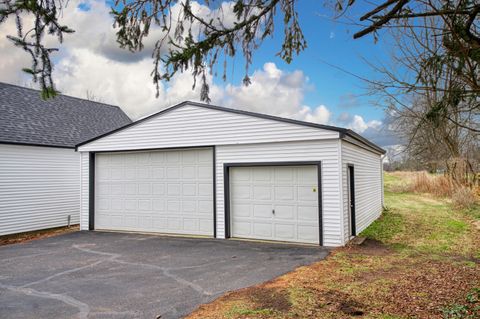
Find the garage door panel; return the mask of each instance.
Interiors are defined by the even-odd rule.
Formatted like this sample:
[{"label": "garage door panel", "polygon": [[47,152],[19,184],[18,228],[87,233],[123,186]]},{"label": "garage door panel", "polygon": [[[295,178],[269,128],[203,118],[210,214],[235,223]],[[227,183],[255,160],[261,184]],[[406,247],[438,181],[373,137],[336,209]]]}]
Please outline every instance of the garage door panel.
[{"label": "garage door panel", "polygon": [[205,149],[194,149],[190,150],[180,150],[126,153],[104,154],[96,154],[96,173],[101,179],[96,178],[95,197],[95,225],[97,229],[140,231],[200,235],[213,235],[213,172],[212,151]]},{"label": "garage door panel", "polygon": [[207,200],[199,200],[198,203],[198,212],[203,214],[204,213],[209,213],[213,212],[213,201]]},{"label": "garage door panel", "polygon": [[238,237],[243,237],[247,238],[251,236],[251,226],[252,226],[250,222],[238,221],[235,224],[236,229],[235,231]]},{"label": "garage door panel", "polygon": [[194,166],[183,166],[182,169],[182,178],[185,179],[193,179],[197,176],[195,175],[196,167]]},{"label": "garage door panel", "polygon": [[311,186],[298,186],[297,190],[298,194],[298,200],[301,201],[309,201],[314,202],[318,201],[318,190],[316,184],[315,184]]},{"label": "garage door panel", "polygon": [[275,218],[278,219],[294,220],[295,218],[295,210],[296,210],[294,205],[275,205]]},{"label": "garage door panel", "polygon": [[278,201],[287,200],[294,200],[295,194],[294,196],[295,189],[293,185],[292,186],[288,185],[290,186],[276,186],[274,187],[275,195],[275,200],[280,200]]},{"label": "garage door panel", "polygon": [[163,167],[152,167],[152,178],[156,180],[161,179],[163,179],[165,176],[165,168]]},{"label": "garage door panel", "polygon": [[311,166],[239,167],[230,167],[230,194],[231,234],[234,237],[310,243],[319,244],[319,219],[317,166]]},{"label": "garage door panel", "polygon": [[264,218],[272,219],[272,208],[271,204],[253,204],[253,217]]},{"label": "garage door panel", "polygon": [[270,223],[253,222],[253,235],[259,238],[272,238],[272,224]]},{"label": "garage door panel", "polygon": [[164,211],[165,209],[165,201],[161,199],[154,199],[153,201],[153,205],[152,207],[154,211]]},{"label": "garage door panel", "polygon": [[209,197],[213,195],[213,191],[211,183],[203,183],[203,182],[198,184],[198,194],[201,196],[205,197]]},{"label": "garage door panel", "polygon": [[250,177],[251,169],[247,168],[235,168],[235,169],[230,171],[230,176],[231,180],[235,180],[237,183],[243,181],[250,181]]},{"label": "garage door panel", "polygon": [[318,221],[319,216],[318,215],[318,207],[316,206],[301,206],[299,205],[297,209],[297,215],[298,221],[303,221],[301,220],[310,221]]},{"label": "garage door panel", "polygon": [[246,185],[232,185],[231,190],[231,194],[232,199],[236,200],[239,199],[250,199],[250,187]]},{"label": "garage door panel", "polygon": [[209,166],[199,166],[197,169],[197,175],[199,180],[203,180],[210,181],[213,179],[213,171],[211,167]]},{"label": "garage door panel", "polygon": [[271,200],[272,195],[271,193],[272,191],[270,186],[264,185],[262,186],[254,186],[253,189],[253,199],[258,200]]},{"label": "garage door panel", "polygon": [[275,173],[275,181],[278,182],[284,182],[293,183],[295,178],[294,175],[294,168],[286,167],[276,167],[275,169],[274,167]]},{"label": "garage door panel", "polygon": [[249,217],[251,216],[251,212],[252,206],[248,204],[236,204],[234,205],[232,210],[236,212],[235,217],[238,218],[245,217]]},{"label": "garage door panel", "polygon": [[276,224],[274,225],[275,233],[275,237],[286,241],[291,241],[295,240],[296,236],[296,225],[294,224]]},{"label": "garage door panel", "polygon": [[[261,182],[270,182],[272,178],[272,169],[258,168],[252,168],[253,176],[254,181]],[[249,177],[248,179],[245,180],[249,180]]]},{"label": "garage door panel", "polygon": [[298,229],[297,233],[298,238],[306,242],[319,242],[319,228],[311,225],[298,225],[297,229]]}]

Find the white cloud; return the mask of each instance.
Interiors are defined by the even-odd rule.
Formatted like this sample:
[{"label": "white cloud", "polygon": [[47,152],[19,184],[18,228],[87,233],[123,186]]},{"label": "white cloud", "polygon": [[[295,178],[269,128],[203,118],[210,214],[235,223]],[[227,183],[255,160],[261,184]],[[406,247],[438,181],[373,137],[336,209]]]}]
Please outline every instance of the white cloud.
[{"label": "white cloud", "polygon": [[329,124],[330,122],[332,113],[331,112],[326,106],[322,105],[320,105],[313,109],[310,108],[306,106],[303,107],[297,115],[296,117],[297,119],[315,123],[324,124]]},{"label": "white cloud", "polygon": [[17,36],[17,32],[15,20],[11,17],[4,22],[0,24],[0,81],[2,81],[17,84],[24,84],[28,78],[21,70],[23,68],[31,68],[31,59],[28,53],[24,52],[21,48],[14,47],[11,41],[6,38],[7,35]]},{"label": "white cloud", "polygon": [[362,133],[368,129],[370,128],[377,129],[381,127],[382,123],[382,122],[377,120],[373,120],[366,122],[365,121],[362,116],[358,115],[354,115],[352,120],[351,121],[347,126],[347,128],[349,128],[357,132],[358,133]]}]

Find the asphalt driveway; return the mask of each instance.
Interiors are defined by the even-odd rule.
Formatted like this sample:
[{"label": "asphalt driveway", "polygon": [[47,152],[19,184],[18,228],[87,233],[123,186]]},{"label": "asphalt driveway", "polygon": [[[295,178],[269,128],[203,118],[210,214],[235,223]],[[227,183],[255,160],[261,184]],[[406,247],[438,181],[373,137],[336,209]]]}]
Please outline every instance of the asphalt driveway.
[{"label": "asphalt driveway", "polygon": [[178,238],[147,235],[93,232],[77,232],[60,236],[19,244],[0,247],[0,318],[163,318],[180,318],[193,310],[200,304],[208,302],[229,291],[264,282],[296,268],[325,258],[327,251],[323,248],[227,240]]}]

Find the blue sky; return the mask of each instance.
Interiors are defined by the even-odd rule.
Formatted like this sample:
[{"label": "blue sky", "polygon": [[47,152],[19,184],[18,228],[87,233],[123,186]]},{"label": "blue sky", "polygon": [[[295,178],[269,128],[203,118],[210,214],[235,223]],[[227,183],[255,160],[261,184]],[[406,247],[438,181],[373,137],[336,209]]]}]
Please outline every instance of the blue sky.
[{"label": "blue sky", "polygon": [[[307,41],[308,47],[289,65],[276,55],[281,47],[283,29],[278,24],[274,38],[266,40],[254,56],[251,70],[260,69],[265,62],[274,62],[279,69],[291,71],[302,70],[309,79],[312,88],[306,90],[304,103],[312,106],[322,104],[326,105],[337,116],[346,111],[361,115],[365,120],[382,119],[384,115],[384,110],[373,105],[378,101],[378,97],[365,95],[368,93],[368,85],[363,81],[330,65],[339,67],[363,78],[374,79],[378,77],[370,65],[365,63],[365,59],[369,61],[388,61],[388,54],[382,44],[382,40],[374,44],[373,36],[369,35],[357,40],[353,40],[353,33],[361,29],[357,26],[347,25],[345,23],[328,18],[333,16],[332,9],[325,7],[322,1],[308,0],[300,0],[298,4],[301,25]],[[348,14],[357,17],[366,12],[370,7],[361,2],[357,2],[354,7],[349,9]],[[243,63],[237,62],[233,79],[230,72],[228,81],[240,83],[244,75]],[[217,83],[222,84],[222,79],[215,79]]]}]

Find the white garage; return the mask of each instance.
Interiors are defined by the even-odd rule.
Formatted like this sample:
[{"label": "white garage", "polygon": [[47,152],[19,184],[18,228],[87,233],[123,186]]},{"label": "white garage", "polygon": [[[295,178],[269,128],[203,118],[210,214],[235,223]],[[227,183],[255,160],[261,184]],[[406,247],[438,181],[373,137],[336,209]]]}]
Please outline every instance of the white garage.
[{"label": "white garage", "polygon": [[81,155],[81,230],[129,231],[239,239],[262,240],[331,246],[341,246],[364,229],[381,214],[383,203],[382,159],[384,150],[350,130],[193,102],[185,102],[159,112],[105,135],[76,146]]}]

